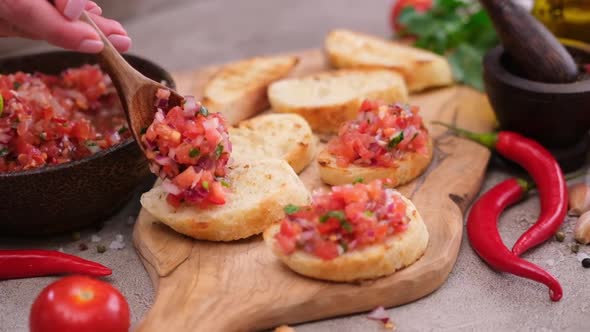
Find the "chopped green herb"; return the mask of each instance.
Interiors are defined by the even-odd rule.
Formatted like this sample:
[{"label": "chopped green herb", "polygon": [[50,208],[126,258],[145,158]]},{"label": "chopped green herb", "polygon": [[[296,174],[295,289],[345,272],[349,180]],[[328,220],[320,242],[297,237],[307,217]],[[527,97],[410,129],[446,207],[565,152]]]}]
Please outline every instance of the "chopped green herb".
[{"label": "chopped green herb", "polygon": [[200,155],[200,150],[196,149],[197,148],[192,148],[189,153],[189,157],[194,158]]},{"label": "chopped green herb", "polygon": [[14,82],[13,85],[13,90],[18,90],[21,85],[22,84],[18,82]]},{"label": "chopped green herb", "polygon": [[227,187],[225,188],[230,188],[230,184],[226,181],[225,180],[221,180],[220,182],[222,186]]},{"label": "chopped green herb", "polygon": [[320,217],[319,222],[321,223],[325,223],[328,219],[333,218],[337,219],[342,222],[343,221],[345,221],[346,217],[343,211],[339,211],[335,210],[334,211],[330,211]]},{"label": "chopped green herb", "polygon": [[122,127],[118,130],[119,135],[120,134],[124,134],[123,133],[127,132],[128,128],[124,126]]},{"label": "chopped green herb", "polygon": [[416,36],[414,45],[421,48],[430,50],[441,55],[446,55],[452,69],[453,75],[456,81],[469,85],[483,91],[482,68],[482,61],[484,54],[499,42],[491,20],[479,3],[473,0],[435,0],[431,10],[424,12],[418,12],[412,6],[407,6],[402,12],[399,18],[399,23],[405,27],[405,34]]},{"label": "chopped green herb", "polygon": [[359,177],[355,179],[352,183],[352,184],[363,183],[364,179],[361,177]]},{"label": "chopped green herb", "polygon": [[41,140],[46,141],[47,139],[47,133],[45,132],[41,132],[39,135]]},{"label": "chopped green herb", "polygon": [[350,223],[349,223],[345,220],[340,220],[340,224],[343,229],[348,232],[352,232],[352,227]]},{"label": "chopped green herb", "polygon": [[208,191],[209,189],[209,185],[208,181],[203,181],[201,184],[201,185],[204,189]]},{"label": "chopped green herb", "polygon": [[87,140],[85,143],[86,146],[88,147],[92,147],[97,146],[97,143],[96,142],[91,140]]},{"label": "chopped green herb", "polygon": [[222,144],[218,144],[215,150],[215,154],[217,159],[219,159],[221,155],[223,152],[223,146]]},{"label": "chopped green herb", "polygon": [[297,206],[290,204],[284,207],[284,212],[289,215],[293,214],[299,211],[300,208]]},{"label": "chopped green herb", "polygon": [[0,116],[2,116],[4,108],[4,101],[2,95],[0,95]]},{"label": "chopped green herb", "polygon": [[366,211],[365,210],[364,215],[368,217],[372,217],[374,216],[374,212],[370,211]]},{"label": "chopped green herb", "polygon": [[145,127],[141,129],[140,134],[145,134],[147,131],[147,127]]},{"label": "chopped green herb", "polygon": [[0,157],[2,157],[6,156],[9,152],[8,148],[3,148],[1,149],[0,150]]},{"label": "chopped green herb", "polygon": [[411,143],[419,134],[417,131],[412,137],[410,141]]},{"label": "chopped green herb", "polygon": [[388,149],[392,149],[396,147],[404,138],[404,134],[402,130],[400,133],[395,136],[392,137],[387,145]]},{"label": "chopped green herb", "polygon": [[209,113],[208,109],[204,106],[202,104],[199,110],[199,113],[204,116],[206,117],[210,114]]}]

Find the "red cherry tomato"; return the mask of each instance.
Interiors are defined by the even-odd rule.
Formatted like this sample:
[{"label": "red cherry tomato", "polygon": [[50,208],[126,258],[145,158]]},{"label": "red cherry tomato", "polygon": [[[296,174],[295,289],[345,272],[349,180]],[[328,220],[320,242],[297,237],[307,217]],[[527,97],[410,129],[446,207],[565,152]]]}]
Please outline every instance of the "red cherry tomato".
[{"label": "red cherry tomato", "polygon": [[390,23],[391,27],[394,32],[398,33],[405,28],[400,24],[399,25],[398,19],[400,15],[404,8],[409,6],[415,8],[419,12],[424,12],[428,10],[432,7],[432,0],[397,0],[395,4],[392,8],[390,19]]},{"label": "red cherry tomato", "polygon": [[87,277],[77,276],[69,276],[61,279],[47,286],[37,297],[31,309],[29,325],[31,332],[48,332],[53,331],[68,332],[73,331],[96,332],[102,331],[117,332],[125,332],[129,330],[130,324],[130,313],[128,304],[122,294],[108,283]]}]

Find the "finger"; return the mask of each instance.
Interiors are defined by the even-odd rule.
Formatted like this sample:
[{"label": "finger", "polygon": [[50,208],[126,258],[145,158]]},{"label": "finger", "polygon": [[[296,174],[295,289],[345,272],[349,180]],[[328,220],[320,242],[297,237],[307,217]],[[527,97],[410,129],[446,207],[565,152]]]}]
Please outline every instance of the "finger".
[{"label": "finger", "polygon": [[86,8],[88,4],[88,0],[55,0],[55,6],[59,12],[63,14],[67,18],[73,21],[78,20],[82,13]]},{"label": "finger", "polygon": [[4,16],[6,21],[38,39],[43,39],[54,45],[67,49],[76,50],[87,53],[95,53],[101,51],[104,45],[100,40],[98,34],[87,24],[80,21],[70,21],[61,14],[47,1],[29,0],[21,0],[17,1],[0,1],[0,12]]},{"label": "finger", "polygon": [[131,40],[127,35],[126,30],[116,21],[105,18],[94,14],[90,14],[91,18],[107,37],[114,47],[121,52],[125,52],[129,50],[132,44]]},{"label": "finger", "polygon": [[102,8],[95,3],[94,1],[88,1],[85,10],[89,13],[97,15],[101,15],[102,13]]},{"label": "finger", "polygon": [[1,19],[0,20],[0,37],[19,37],[31,39],[39,39],[29,34],[15,26]]}]

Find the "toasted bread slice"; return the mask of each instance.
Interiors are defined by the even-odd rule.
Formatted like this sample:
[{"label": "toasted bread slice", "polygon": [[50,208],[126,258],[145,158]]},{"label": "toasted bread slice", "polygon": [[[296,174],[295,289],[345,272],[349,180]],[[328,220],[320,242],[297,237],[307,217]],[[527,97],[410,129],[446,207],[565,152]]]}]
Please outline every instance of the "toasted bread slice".
[{"label": "toasted bread slice", "polygon": [[331,260],[324,260],[300,250],[295,251],[292,255],[286,255],[278,248],[274,236],[280,231],[280,225],[276,224],[268,228],[263,235],[266,243],[281,261],[296,272],[309,277],[325,280],[341,282],[352,282],[361,280],[372,279],[392,274],[396,271],[412,264],[424,254],[428,244],[429,234],[422,218],[411,201],[402,196],[408,206],[406,214],[410,219],[408,227],[403,233],[397,234],[390,238],[383,244],[374,245],[345,253]]},{"label": "toasted bread slice", "polygon": [[269,57],[256,57],[231,63],[222,67],[205,86],[202,103],[213,112],[219,112],[223,114],[229,124],[235,124],[242,120],[249,118],[264,110],[268,109],[267,87],[272,82],[287,76],[300,60],[295,56],[273,56]]},{"label": "toasted bread slice", "polygon": [[448,85],[453,83],[452,71],[448,62],[444,57],[425,50],[415,48],[399,43],[393,42],[363,34],[341,29],[329,32],[325,40],[325,52],[330,63],[336,68],[368,68],[389,69],[400,73],[404,76],[410,92],[416,92],[429,88]]},{"label": "toasted bread slice", "polygon": [[232,158],[237,161],[248,160],[273,159],[282,159],[288,162],[296,173],[300,173],[315,157],[317,150],[317,141],[308,123],[300,116],[296,114],[264,114],[242,122],[235,127],[229,127],[230,138],[232,143]]},{"label": "toasted bread slice", "polygon": [[226,204],[203,209],[184,205],[176,209],[166,202],[167,195],[159,185],[141,196],[141,204],[147,211],[162,222],[178,232],[199,239],[217,241],[230,241],[249,237],[260,233],[273,223],[278,221],[284,217],[283,207],[288,204],[309,204],[311,199],[309,192],[290,166],[283,160],[276,159],[270,160],[249,161],[231,165],[227,175],[231,185]]},{"label": "toasted bread slice", "polygon": [[368,98],[381,100],[387,103],[400,102],[406,102],[408,98],[408,93],[402,76],[394,72],[386,70],[343,70],[326,72],[300,78],[286,79],[274,83],[269,86],[268,95],[273,111],[285,113],[297,113],[305,118],[314,131],[322,133],[335,133],[341,124],[356,117],[359,108],[363,100]]},{"label": "toasted bread slice", "polygon": [[336,165],[336,158],[325,149],[320,152],[317,159],[319,165],[320,177],[325,183],[332,185],[340,185],[353,182],[361,177],[366,184],[373,180],[387,178],[393,181],[392,185],[396,187],[407,183],[419,176],[424,172],[430,163],[433,157],[433,148],[432,139],[429,137],[426,154],[414,153],[406,153],[402,159],[398,160],[397,167],[392,168],[380,167],[363,167],[355,165],[350,165],[344,168]]}]

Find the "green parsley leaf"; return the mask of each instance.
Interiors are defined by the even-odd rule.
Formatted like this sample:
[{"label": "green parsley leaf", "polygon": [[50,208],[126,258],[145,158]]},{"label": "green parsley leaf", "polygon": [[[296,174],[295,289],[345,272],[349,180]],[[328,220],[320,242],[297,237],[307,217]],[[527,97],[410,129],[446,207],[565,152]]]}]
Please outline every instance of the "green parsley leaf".
[{"label": "green parsley leaf", "polygon": [[13,85],[13,90],[18,90],[21,85],[22,84],[18,82],[14,82]]},{"label": "green parsley leaf", "polygon": [[370,211],[366,211],[365,210],[364,215],[368,217],[372,217],[374,216],[374,212]]},{"label": "green parsley leaf", "polygon": [[96,142],[91,140],[87,140],[85,143],[86,146],[88,147],[92,147],[97,146],[97,143]]},{"label": "green parsley leaf", "polygon": [[288,215],[294,214],[294,213],[298,212],[300,208],[297,206],[290,204],[284,207],[284,212]]},{"label": "green parsley leaf", "polygon": [[321,223],[325,223],[328,219],[333,218],[337,219],[342,222],[346,220],[346,217],[343,211],[333,210],[334,211],[330,211],[320,217],[319,222]]},{"label": "green parsley leaf", "polygon": [[122,134],[128,131],[128,128],[124,126],[122,127],[117,131],[119,132],[117,133]]},{"label": "green parsley leaf", "polygon": [[226,180],[221,180],[220,182],[223,187],[230,188],[230,186],[229,182],[225,181]]},{"label": "green parsley leaf", "polygon": [[201,105],[199,111],[199,113],[205,117],[207,117],[209,115],[209,111],[208,110],[205,106]]},{"label": "green parsley leaf", "polygon": [[0,150],[0,157],[2,157],[6,156],[9,152],[8,148],[3,148],[1,149]]},{"label": "green parsley leaf", "polygon": [[345,220],[340,220],[340,224],[343,229],[349,233],[352,232],[352,227],[350,223],[349,223]]},{"label": "green parsley leaf", "polygon": [[0,97],[0,117],[2,116],[4,108],[4,100],[1,94]]},{"label": "green parsley leaf", "polygon": [[352,184],[363,183],[364,179],[361,177],[359,177],[355,179],[354,180],[352,183]]},{"label": "green parsley leaf", "polygon": [[218,144],[215,150],[216,159],[219,159],[221,155],[223,152],[223,146],[222,144]]},{"label": "green parsley leaf", "polygon": [[201,184],[201,185],[204,189],[208,191],[209,189],[209,182],[207,181],[203,181]]},{"label": "green parsley leaf", "polygon": [[416,36],[414,46],[428,50],[446,56],[452,68],[454,79],[459,82],[483,91],[482,72],[481,67],[483,55],[498,43],[498,38],[492,23],[489,17],[477,0],[435,0],[432,9],[425,12],[419,12],[410,6],[406,7],[399,16],[399,23],[405,27],[404,35]]},{"label": "green parsley leaf", "polygon": [[195,148],[192,148],[189,152],[189,156],[190,158],[194,158],[200,155],[200,150]]},{"label": "green parsley leaf", "polygon": [[388,149],[390,150],[394,148],[404,139],[404,134],[402,130],[401,132],[391,138],[387,146]]}]

